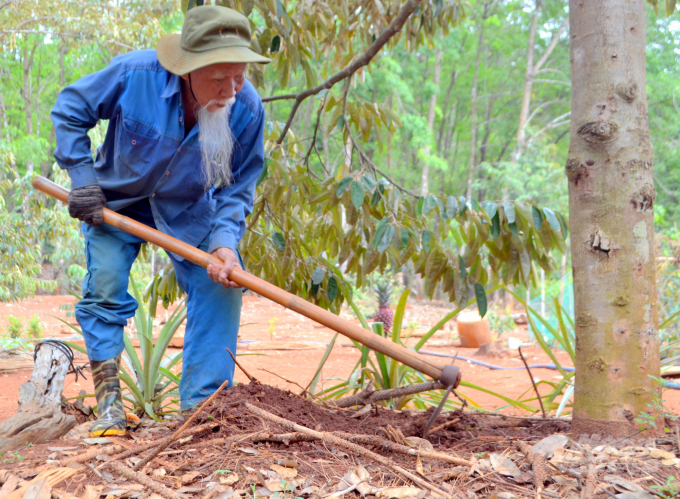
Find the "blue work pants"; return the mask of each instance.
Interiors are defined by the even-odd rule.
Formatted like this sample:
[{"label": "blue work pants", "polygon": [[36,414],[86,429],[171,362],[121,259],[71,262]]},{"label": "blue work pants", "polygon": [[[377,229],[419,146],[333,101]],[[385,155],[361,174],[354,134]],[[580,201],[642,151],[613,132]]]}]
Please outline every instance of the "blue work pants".
[{"label": "blue work pants", "polygon": [[[180,386],[181,410],[187,410],[209,396],[227,379],[233,380],[234,364],[226,348],[236,353],[236,347],[242,301],[242,289],[225,288],[209,278],[205,269],[186,260],[178,260],[173,254],[168,253],[174,267],[178,283],[187,294],[187,323],[184,340],[183,369]],[[127,319],[134,316],[138,303],[128,291],[128,282],[131,267],[139,252],[143,240],[107,224],[96,226],[82,223],[82,231],[85,237],[85,249],[88,272],[82,284],[83,298],[75,307],[77,320],[82,328],[90,360],[100,361],[117,357],[124,349],[124,327],[127,323]],[[208,243],[207,237],[198,247],[207,252]]]}]

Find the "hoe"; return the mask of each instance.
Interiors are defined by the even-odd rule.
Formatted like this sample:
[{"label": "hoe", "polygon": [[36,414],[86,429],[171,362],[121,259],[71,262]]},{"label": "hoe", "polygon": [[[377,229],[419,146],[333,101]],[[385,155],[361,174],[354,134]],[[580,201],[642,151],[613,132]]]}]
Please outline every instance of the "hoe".
[{"label": "hoe", "polygon": [[[371,332],[309,302],[283,290],[243,270],[235,268],[229,277],[230,280],[252,291],[366,346],[439,381],[446,387],[446,395],[426,426],[425,434],[438,415],[449,393],[460,384],[461,376],[459,367],[452,365],[440,366],[418,353]],[[165,249],[205,268],[211,264],[223,264],[218,258],[168,235],[104,207],[104,222]],[[70,191],[38,175],[31,183],[36,189],[66,204]]]}]

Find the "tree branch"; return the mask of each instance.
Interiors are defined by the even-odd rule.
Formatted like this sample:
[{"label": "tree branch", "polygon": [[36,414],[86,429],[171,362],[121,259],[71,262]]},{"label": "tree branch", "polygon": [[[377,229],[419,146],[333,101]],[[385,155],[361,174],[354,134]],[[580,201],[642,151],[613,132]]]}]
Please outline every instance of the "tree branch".
[{"label": "tree branch", "polygon": [[656,174],[657,173],[654,173],[653,178],[654,180],[668,196],[670,196],[673,201],[676,202],[678,198],[677,195],[661,182]]},{"label": "tree branch", "polygon": [[558,100],[551,100],[553,101],[548,101],[541,104],[534,109],[534,110],[528,118],[525,124],[525,128],[527,126],[536,115],[539,112],[544,108],[553,105],[551,104],[561,103],[564,101]]},{"label": "tree branch", "polygon": [[359,145],[356,141],[353,135],[346,116],[347,99],[350,80],[347,80],[346,89],[345,87],[343,102],[342,114],[344,126],[346,127],[348,134],[353,146],[359,153],[362,158],[373,170],[381,175],[399,190],[416,198],[420,197],[418,194],[405,188],[397,183],[393,180],[376,166]]},{"label": "tree branch", "polygon": [[261,206],[257,212],[253,214],[249,224],[246,229],[248,231],[256,224],[265,207],[266,201],[266,199],[263,199],[260,203]]},{"label": "tree branch", "polygon": [[542,57],[539,60],[534,67],[534,75],[543,66],[555,48],[562,34],[568,25],[569,23],[569,18],[567,17],[552,38]]},{"label": "tree branch", "polygon": [[[276,144],[282,144],[295,116],[297,110],[302,102],[311,95],[315,95],[325,89],[330,89],[337,83],[350,76],[363,67],[367,65],[390,39],[401,30],[403,26],[411,15],[423,0],[408,0],[403,6],[397,15],[390,24],[378,37],[362,56],[356,59],[343,69],[333,75],[323,83],[312,88],[307,89],[299,93],[295,97],[295,102],[280,136]],[[280,99],[287,98],[293,98],[288,96],[274,96]]]},{"label": "tree branch", "polygon": [[[55,32],[43,30],[0,30],[0,35],[9,34],[43,34],[53,36],[80,38],[92,39],[94,38],[83,34]],[[131,46],[115,41],[110,40],[103,43],[109,43],[131,50],[135,50],[135,48]]]},{"label": "tree branch", "polygon": [[[309,148],[303,161],[306,165],[309,171],[309,159],[311,155],[312,149],[316,150],[316,142],[319,126],[321,119],[321,114],[325,106],[326,97],[325,95],[317,111],[317,117],[313,133],[311,144]],[[330,173],[329,172],[327,167],[321,159],[317,150],[317,154],[326,174]]]},{"label": "tree branch", "polygon": [[565,119],[571,115],[571,111],[556,118],[550,122],[545,126],[538,132],[527,141],[527,146],[531,144],[538,137],[548,130],[554,128],[568,124],[570,124],[570,120]]},{"label": "tree branch", "polygon": [[545,83],[558,84],[565,85],[571,87],[571,82],[567,81],[554,80],[540,79],[535,79],[534,82],[539,83]]},{"label": "tree branch", "polygon": [[278,95],[261,98],[263,103],[276,101],[279,100],[292,99],[296,99],[299,94],[281,94],[283,95]]}]

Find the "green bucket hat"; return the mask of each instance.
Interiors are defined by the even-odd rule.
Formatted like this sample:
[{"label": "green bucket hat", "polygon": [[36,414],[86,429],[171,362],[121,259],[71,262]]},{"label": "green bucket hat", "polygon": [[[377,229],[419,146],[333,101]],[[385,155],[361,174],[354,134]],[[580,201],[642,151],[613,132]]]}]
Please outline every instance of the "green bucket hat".
[{"label": "green bucket hat", "polygon": [[246,17],[233,9],[214,5],[205,5],[190,9],[186,15],[181,34],[169,34],[160,39],[157,46],[157,57],[162,66],[170,72],[177,75],[184,75],[200,68],[218,63],[256,63],[267,64],[271,60],[251,50],[251,36],[250,23]]}]

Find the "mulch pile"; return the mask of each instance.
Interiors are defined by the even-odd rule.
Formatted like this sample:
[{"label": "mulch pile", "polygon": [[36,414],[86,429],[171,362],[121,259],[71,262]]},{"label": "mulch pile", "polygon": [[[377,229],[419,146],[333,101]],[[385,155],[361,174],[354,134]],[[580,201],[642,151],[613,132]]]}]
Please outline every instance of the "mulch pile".
[{"label": "mulch pile", "polygon": [[680,429],[664,439],[641,441],[603,441],[597,437],[578,442],[569,438],[570,422],[563,419],[518,418],[461,411],[442,413],[434,424],[439,429],[422,440],[422,431],[432,411],[394,411],[378,406],[353,410],[331,409],[281,389],[253,382],[224,391],[196,417],[191,426],[147,464],[142,461],[149,452],[149,444],[157,445],[184,424],[181,420],[144,427],[124,438],[109,438],[114,445],[90,445],[72,437],[49,445],[33,446],[0,461],[0,484],[18,476],[17,487],[58,467],[72,467],[73,474],[54,486],[52,497],[124,498],[167,497],[194,497],[228,499],[264,497],[289,499],[340,497],[396,498],[454,497],[469,499],[480,498],[549,497],[560,498],[607,497],[623,493],[622,499],[639,499],[674,496],[673,482],[679,475]]}]

